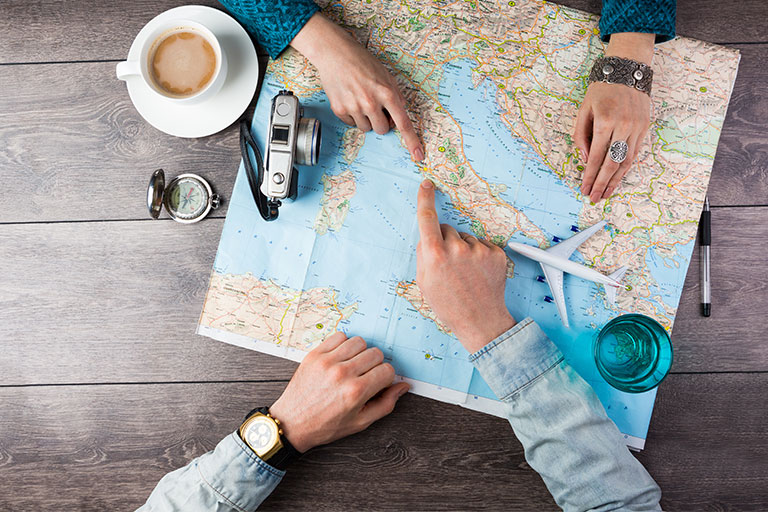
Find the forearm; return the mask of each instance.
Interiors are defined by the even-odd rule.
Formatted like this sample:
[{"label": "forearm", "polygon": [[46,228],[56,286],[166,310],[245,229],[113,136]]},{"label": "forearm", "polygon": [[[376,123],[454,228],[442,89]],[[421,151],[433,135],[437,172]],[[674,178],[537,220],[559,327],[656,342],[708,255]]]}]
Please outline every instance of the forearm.
[{"label": "forearm", "polygon": [[518,438],[525,448],[526,460],[541,476],[559,506],[566,510],[655,510],[659,508],[660,491],[655,482],[628,450],[617,428],[607,416],[597,397],[587,383],[564,361],[561,353],[532,320],[526,319],[473,355],[473,362],[491,388],[507,406],[508,418]]},{"label": "forearm", "polygon": [[215,449],[193,460],[186,466],[164,476],[157,485],[144,505],[140,508],[138,512],[161,511],[182,511],[186,512],[205,511],[235,511],[239,512],[255,510],[279,483],[285,473],[276,469],[259,459],[240,438],[237,433],[233,433],[222,440]]},{"label": "forearm", "polygon": [[319,9],[317,5],[310,0],[219,0],[222,5],[242,23],[251,35],[255,37],[261,46],[269,53],[270,57],[275,58],[284,50],[305,25]]}]

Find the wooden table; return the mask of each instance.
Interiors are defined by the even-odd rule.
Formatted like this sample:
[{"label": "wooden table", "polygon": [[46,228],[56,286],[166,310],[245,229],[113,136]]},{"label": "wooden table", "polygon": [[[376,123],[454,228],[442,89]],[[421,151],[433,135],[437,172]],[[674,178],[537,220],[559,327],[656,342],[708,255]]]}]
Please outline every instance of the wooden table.
[{"label": "wooden table", "polygon": [[[294,363],[220,343],[194,334],[227,207],[193,227],[148,219],[144,192],[151,170],[162,166],[168,173],[199,172],[226,196],[231,191],[239,158],[236,125],[212,137],[189,141],[168,136],[149,126],[136,112],[114,70],[140,28],[157,13],[182,3],[174,0],[97,1],[5,0],[0,8],[0,306],[0,510],[127,510],[140,506],[161,476],[208,450],[237,426],[247,410],[276,399],[294,370]],[[721,1],[679,0],[678,33],[741,50],[742,60],[714,166],[709,196],[713,207],[713,317],[704,320],[699,314],[698,263],[692,262],[674,329],[675,365],[660,390],[645,451],[637,455],[663,488],[665,510],[765,510],[768,505],[768,398],[768,273],[766,267],[768,196],[768,5],[762,0]],[[539,476],[526,465],[521,447],[504,421],[409,394],[393,414],[363,433],[311,452],[291,470],[263,509],[351,510],[370,509],[413,510],[548,510],[556,507]],[[599,13],[598,0],[571,0],[565,4]]]}]

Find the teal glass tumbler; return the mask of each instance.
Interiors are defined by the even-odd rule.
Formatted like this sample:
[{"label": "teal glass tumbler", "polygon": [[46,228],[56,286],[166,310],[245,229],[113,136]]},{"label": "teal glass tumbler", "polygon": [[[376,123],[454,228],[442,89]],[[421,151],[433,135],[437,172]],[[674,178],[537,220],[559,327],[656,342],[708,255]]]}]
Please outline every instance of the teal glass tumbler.
[{"label": "teal glass tumbler", "polygon": [[666,331],[657,321],[644,315],[636,314],[626,314],[613,319],[603,327],[596,338],[593,346],[595,362],[600,373],[609,384],[619,390],[631,393],[640,393],[653,389],[666,377],[672,365],[673,353],[670,338]]}]

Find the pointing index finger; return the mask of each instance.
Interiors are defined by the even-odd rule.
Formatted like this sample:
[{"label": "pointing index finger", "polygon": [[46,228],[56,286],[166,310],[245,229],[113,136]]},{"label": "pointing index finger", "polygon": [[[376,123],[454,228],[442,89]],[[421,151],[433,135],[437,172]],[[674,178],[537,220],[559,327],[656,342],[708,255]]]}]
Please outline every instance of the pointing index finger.
[{"label": "pointing index finger", "polygon": [[417,207],[417,215],[420,238],[425,243],[444,240],[443,238],[435,206],[435,192],[433,183],[425,179],[419,188]]},{"label": "pointing index finger", "polygon": [[400,132],[406,145],[414,160],[419,162],[424,160],[424,154],[422,145],[410,119],[404,107],[398,103],[392,103],[384,105],[390,115],[396,126]]}]

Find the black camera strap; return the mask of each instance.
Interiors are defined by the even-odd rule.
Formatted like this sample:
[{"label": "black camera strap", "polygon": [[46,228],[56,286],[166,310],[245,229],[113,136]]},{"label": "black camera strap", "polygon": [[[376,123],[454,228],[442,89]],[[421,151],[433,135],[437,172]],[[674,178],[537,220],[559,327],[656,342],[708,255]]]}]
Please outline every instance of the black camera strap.
[{"label": "black camera strap", "polygon": [[[274,199],[269,199],[261,192],[260,185],[262,183],[264,172],[264,167],[262,155],[252,135],[247,121],[243,120],[240,124],[240,148],[249,185],[259,212],[265,221],[272,221],[278,218],[279,211],[278,209],[281,205],[281,201]],[[256,165],[257,169],[255,170],[248,151],[249,146],[253,152],[256,160]]]}]

